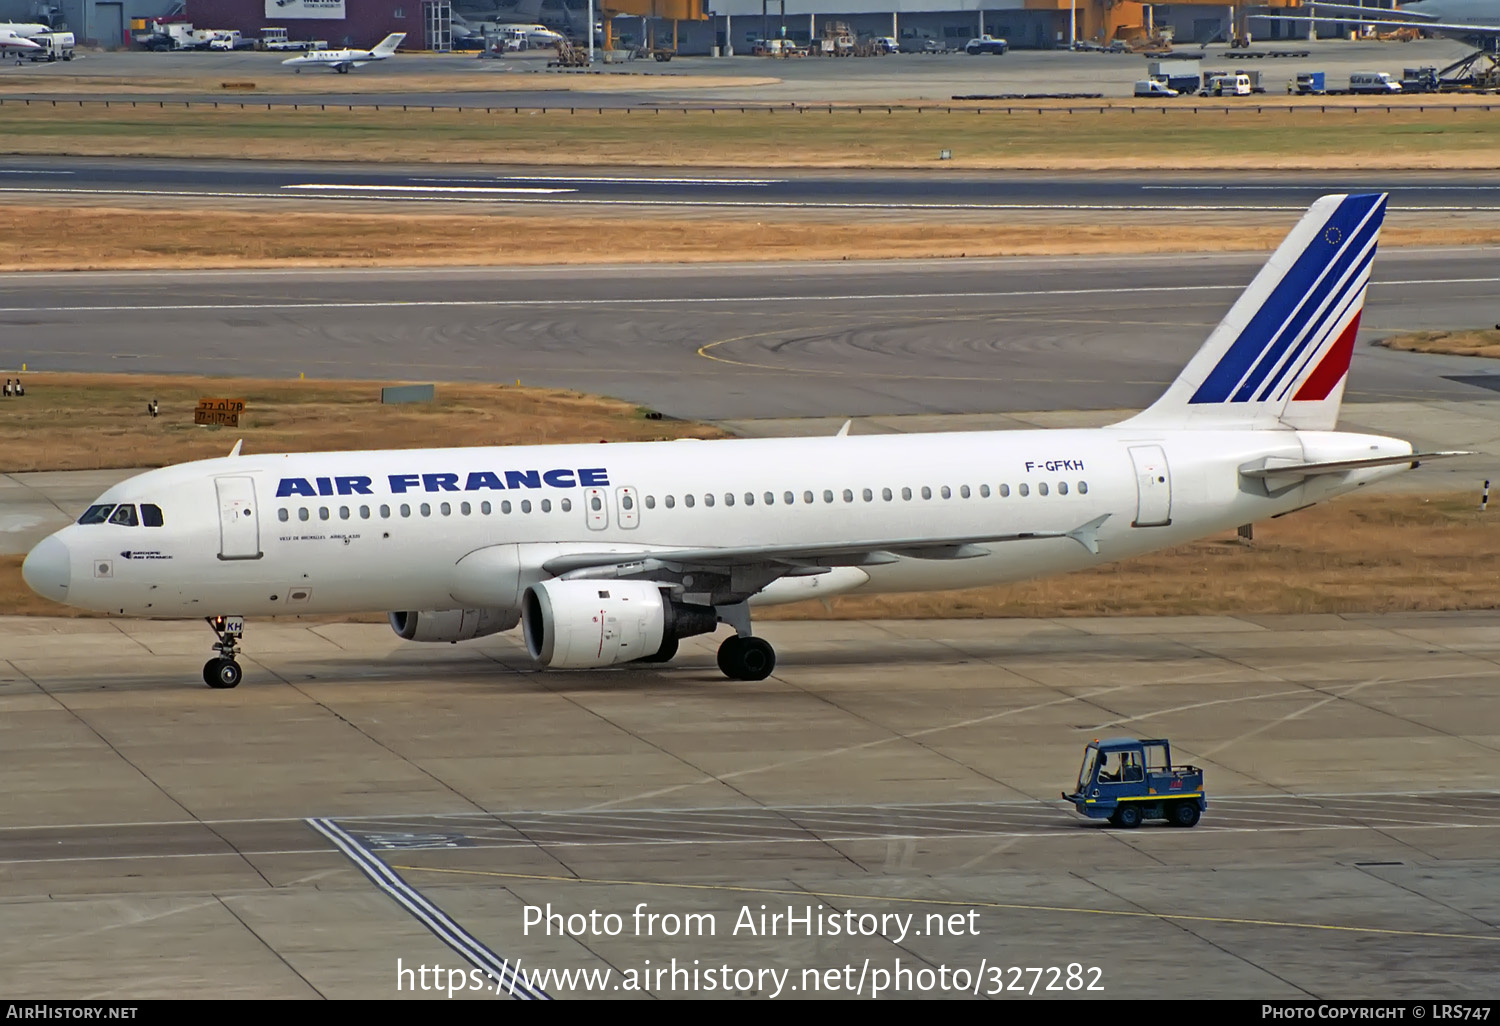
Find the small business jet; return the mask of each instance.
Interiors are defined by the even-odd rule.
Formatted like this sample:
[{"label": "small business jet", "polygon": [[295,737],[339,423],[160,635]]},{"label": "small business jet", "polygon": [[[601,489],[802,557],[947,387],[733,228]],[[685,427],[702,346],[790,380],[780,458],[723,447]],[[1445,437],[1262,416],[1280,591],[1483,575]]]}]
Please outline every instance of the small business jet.
[{"label": "small business jet", "polygon": [[10,49],[15,50],[35,50],[43,48],[39,44],[18,32],[14,26],[0,25],[0,50]]},{"label": "small business jet", "polygon": [[752,633],[750,606],[848,594],[965,588],[1058,574],[1176,545],[1342,495],[1446,453],[1416,453],[1406,440],[1334,431],[1386,204],[1386,195],[1332,195],[1315,202],[1162,397],[1144,412],[1106,428],[887,435],[240,455],[143,472],[109,489],[76,522],[38,543],[23,563],[24,580],[40,595],[72,606],[127,616],[206,619],[219,638],[202,676],[212,688],[236,686],[245,615],[387,611],[394,632],[411,641],[458,642],[522,626],[526,649],[544,667],[578,669],[670,660],[683,638],[734,628],[718,650],[718,666],[731,680],[763,680],[776,665],[772,646]]},{"label": "small business jet", "polygon": [[391,33],[371,50],[360,50],[350,49],[311,51],[299,56],[283,60],[281,64],[295,67],[299,73],[303,66],[318,66],[329,67],[340,73],[346,73],[352,68],[357,68],[369,63],[386,59],[393,55],[406,36],[406,33]]}]

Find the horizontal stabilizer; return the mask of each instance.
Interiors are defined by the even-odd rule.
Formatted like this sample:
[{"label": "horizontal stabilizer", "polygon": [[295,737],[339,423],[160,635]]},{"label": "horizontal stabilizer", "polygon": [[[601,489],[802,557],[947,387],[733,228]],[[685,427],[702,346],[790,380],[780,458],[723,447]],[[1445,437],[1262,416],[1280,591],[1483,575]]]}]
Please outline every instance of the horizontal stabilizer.
[{"label": "horizontal stabilizer", "polygon": [[1291,463],[1279,465],[1270,458],[1240,467],[1239,471],[1243,476],[1260,479],[1283,478],[1295,478],[1342,473],[1356,470],[1390,466],[1410,465],[1414,469],[1424,460],[1471,455],[1470,451],[1437,451],[1361,459],[1305,463]]}]

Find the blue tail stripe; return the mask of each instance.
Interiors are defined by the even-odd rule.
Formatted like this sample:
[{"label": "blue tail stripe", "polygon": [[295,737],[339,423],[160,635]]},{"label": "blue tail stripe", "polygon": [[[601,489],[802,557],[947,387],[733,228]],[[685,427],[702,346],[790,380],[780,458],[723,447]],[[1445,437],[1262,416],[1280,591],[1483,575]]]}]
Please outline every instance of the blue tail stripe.
[{"label": "blue tail stripe", "polygon": [[1257,397],[1261,401],[1270,401],[1273,393],[1284,380],[1289,387],[1304,368],[1306,360],[1327,336],[1330,326],[1339,322],[1364,289],[1361,279],[1373,260],[1375,247],[1370,246],[1350,277],[1345,290],[1335,303],[1331,303],[1315,327],[1308,331],[1301,342],[1285,361],[1281,368],[1265,386]]},{"label": "blue tail stripe", "polygon": [[[1314,239],[1297,259],[1189,401],[1193,404],[1225,402],[1268,346],[1277,339],[1278,332],[1303,302],[1342,245],[1381,201],[1381,195],[1348,196],[1337,208]],[[1377,230],[1384,214],[1378,211],[1366,223],[1367,231]],[[1331,229],[1337,229],[1337,243],[1327,242]]]},{"label": "blue tail stripe", "polygon": [[1320,313],[1325,312],[1329,295],[1346,282],[1345,273],[1374,238],[1379,229],[1380,217],[1371,216],[1327,267],[1319,280],[1307,294],[1288,322],[1266,348],[1233,398],[1237,402],[1249,401],[1255,396],[1266,377],[1276,367],[1287,350],[1301,337],[1311,321],[1319,318]]}]

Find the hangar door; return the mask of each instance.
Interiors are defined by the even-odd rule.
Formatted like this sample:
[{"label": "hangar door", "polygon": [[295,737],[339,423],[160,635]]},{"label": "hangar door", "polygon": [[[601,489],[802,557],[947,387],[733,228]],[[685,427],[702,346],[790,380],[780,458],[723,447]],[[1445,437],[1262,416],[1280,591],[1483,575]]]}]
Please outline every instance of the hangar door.
[{"label": "hangar door", "polygon": [[94,2],[89,21],[91,37],[104,49],[119,49],[125,45],[124,2]]}]

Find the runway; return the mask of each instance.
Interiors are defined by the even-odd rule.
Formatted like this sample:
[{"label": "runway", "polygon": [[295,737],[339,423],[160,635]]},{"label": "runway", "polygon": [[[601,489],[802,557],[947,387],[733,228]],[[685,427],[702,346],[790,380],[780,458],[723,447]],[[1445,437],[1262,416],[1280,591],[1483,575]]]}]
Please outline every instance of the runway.
[{"label": "runway", "polygon": [[[1172,258],[1074,258],[867,263],[448,270],[33,274],[0,276],[0,366],[51,370],[370,379],[512,381],[617,396],[681,418],[708,419],[985,413],[1143,408],[1173,379],[1265,259],[1255,254]],[[1385,251],[1378,257],[1360,335],[1364,342],[1398,331],[1482,326],[1499,321],[1500,249]],[[1495,398],[1499,379],[1474,359],[1408,354],[1363,345],[1354,356],[1346,402],[1469,401]]]},{"label": "runway", "polygon": [[1083,175],[880,172],[590,170],[479,165],[400,165],[97,158],[0,157],[0,198],[29,196],[100,203],[116,198],[280,201],[291,204],[315,201],[381,202],[395,209],[443,204],[718,209],[974,212],[987,213],[1049,211],[1104,215],[1132,211],[1155,211],[1184,218],[1200,213],[1234,211],[1299,212],[1320,196],[1337,192],[1390,192],[1392,211],[1458,213],[1500,210],[1500,182],[1478,173],[1382,172],[1359,175],[1302,173],[1242,176],[1233,183],[1205,182],[1203,176],[1183,173]]},{"label": "runway", "polygon": [[[590,673],[537,672],[508,634],[456,646],[401,643],[383,624],[252,623],[246,635],[246,682],[233,692],[210,692],[195,681],[211,635],[200,623],[0,618],[0,739],[8,785],[0,794],[1,989],[13,994],[80,993],[99,1000],[176,996],[381,998],[413,995],[397,967],[506,967],[550,996],[711,996],[704,973],[730,969],[732,996],[851,995],[940,996],[1489,1000],[1500,928],[1493,883],[1500,830],[1500,722],[1490,700],[1500,641],[1490,613],[1264,617],[793,623],[763,625],[781,654],[775,676],[757,684],[726,684],[713,666],[713,638],[691,638],[674,664]],[[1197,828],[1114,830],[1079,816],[1056,796],[1072,784],[1087,739],[1117,734],[1170,738],[1175,759],[1203,767],[1210,808]],[[537,981],[530,969],[606,974]],[[684,975],[640,978],[675,958]],[[1027,967],[1056,967],[1033,992]],[[1074,964],[1098,990],[1065,984]]]}]

